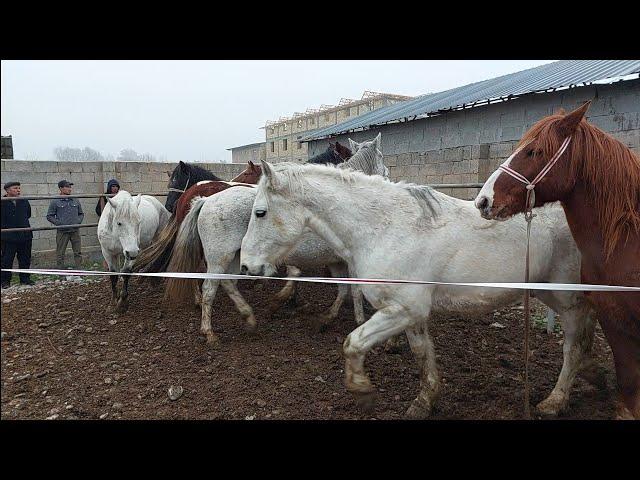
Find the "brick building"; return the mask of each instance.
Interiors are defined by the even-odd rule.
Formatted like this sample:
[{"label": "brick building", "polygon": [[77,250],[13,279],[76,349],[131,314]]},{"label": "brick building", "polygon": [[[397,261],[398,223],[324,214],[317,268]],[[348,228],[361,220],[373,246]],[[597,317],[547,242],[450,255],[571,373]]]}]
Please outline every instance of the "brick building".
[{"label": "brick building", "polygon": [[[329,140],[347,142],[347,136],[359,142],[382,133],[382,150],[393,181],[402,180],[423,184],[484,182],[503,160],[509,156],[524,133],[538,120],[562,108],[569,112],[588,100],[592,101],[586,119],[615,137],[640,154],[640,61],[561,61],[442,92],[421,96],[390,108],[386,107],[311,133],[302,138],[311,157],[325,150]],[[475,197],[477,189],[441,189],[444,193],[467,199]]]},{"label": "brick building", "polygon": [[307,144],[300,141],[302,137],[311,133],[316,130],[325,128],[376,110],[412,98],[407,96],[366,91],[360,100],[341,99],[337,106],[323,105],[317,110],[309,109],[304,113],[296,113],[291,117],[283,117],[276,121],[269,121],[265,126],[266,150],[266,160],[275,163],[285,161],[302,162],[308,160]]},{"label": "brick building", "polygon": [[226,149],[232,152],[232,163],[240,163],[245,164],[250,160],[254,163],[258,163],[262,160],[266,160],[266,142],[255,143]]}]

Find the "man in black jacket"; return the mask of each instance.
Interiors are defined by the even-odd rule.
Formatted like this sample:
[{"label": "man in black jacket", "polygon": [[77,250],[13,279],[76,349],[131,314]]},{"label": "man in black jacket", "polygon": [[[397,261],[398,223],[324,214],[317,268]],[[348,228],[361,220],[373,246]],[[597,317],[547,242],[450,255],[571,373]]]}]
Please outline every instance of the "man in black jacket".
[{"label": "man in black jacket", "polygon": [[[30,227],[31,208],[28,200],[17,199],[21,193],[21,184],[15,181],[4,184],[6,196],[13,200],[1,202],[1,229],[12,228]],[[1,265],[3,269],[13,268],[14,259],[17,253],[19,268],[24,269],[30,268],[33,233],[29,230],[19,232],[3,232],[1,237],[2,249]],[[2,272],[1,279],[2,288],[9,288],[12,272]],[[20,284],[33,285],[30,275],[25,273],[19,273]]]}]

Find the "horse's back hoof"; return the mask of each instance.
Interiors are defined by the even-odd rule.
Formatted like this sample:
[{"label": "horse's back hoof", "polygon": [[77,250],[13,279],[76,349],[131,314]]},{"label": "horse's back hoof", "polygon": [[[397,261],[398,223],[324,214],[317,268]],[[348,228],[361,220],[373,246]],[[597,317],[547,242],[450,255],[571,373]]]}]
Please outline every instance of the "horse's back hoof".
[{"label": "horse's back hoof", "polygon": [[564,407],[563,403],[557,398],[550,396],[548,398],[539,403],[536,407],[536,412],[543,417],[550,418],[554,418],[560,415]]},{"label": "horse's back hoof", "polygon": [[430,415],[431,411],[431,407],[425,405],[417,400],[414,400],[405,413],[405,418],[409,420],[420,420],[427,419]]},{"label": "horse's back hoof", "polygon": [[245,327],[245,331],[249,334],[253,335],[257,333],[257,323],[255,317],[251,317],[246,320]]},{"label": "horse's back hoof", "polygon": [[206,342],[209,347],[213,349],[216,349],[220,347],[221,343],[220,338],[213,334],[208,334],[206,337]]}]

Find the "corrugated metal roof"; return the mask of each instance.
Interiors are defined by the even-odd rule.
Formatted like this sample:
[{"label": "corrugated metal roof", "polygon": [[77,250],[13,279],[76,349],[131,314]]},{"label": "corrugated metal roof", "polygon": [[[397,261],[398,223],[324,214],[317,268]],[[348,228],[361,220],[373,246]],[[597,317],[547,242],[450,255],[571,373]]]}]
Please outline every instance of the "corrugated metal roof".
[{"label": "corrugated metal roof", "polygon": [[230,151],[238,149],[247,148],[261,145],[265,145],[265,142],[258,142],[256,143],[248,144],[235,147],[232,147],[225,150]]},{"label": "corrugated metal roof", "polygon": [[473,106],[480,103],[484,104],[490,101],[506,100],[510,97],[593,82],[640,73],[640,60],[571,60],[554,62],[522,71],[432,94],[425,95],[369,112],[339,124],[323,128],[303,137],[302,142],[331,136],[359,129],[406,119],[413,119],[449,110]]}]

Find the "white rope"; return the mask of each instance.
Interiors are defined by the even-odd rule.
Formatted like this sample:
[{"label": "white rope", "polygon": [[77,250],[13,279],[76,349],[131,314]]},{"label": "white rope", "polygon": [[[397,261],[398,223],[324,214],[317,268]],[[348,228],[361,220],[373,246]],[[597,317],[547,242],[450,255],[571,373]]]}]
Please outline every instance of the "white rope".
[{"label": "white rope", "polygon": [[187,272],[135,273],[77,270],[37,269],[1,269],[6,272],[66,276],[114,276],[112,275],[191,279],[240,280],[257,280],[262,279],[284,281],[293,281],[315,283],[328,283],[358,285],[400,285],[407,284],[456,286],[486,288],[496,288],[562,291],[596,291],[619,292],[623,291],[640,292],[640,287],[630,286],[556,283],[491,282],[448,282],[396,279],[380,279],[333,277],[276,277],[230,274],[219,274]]}]

